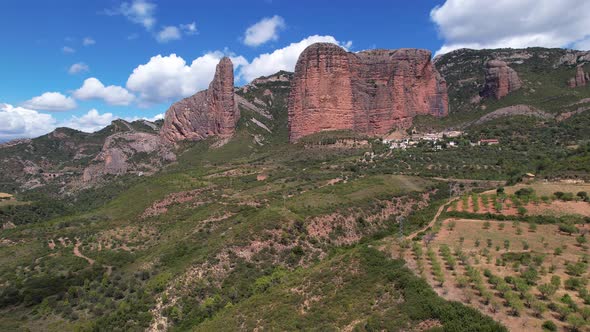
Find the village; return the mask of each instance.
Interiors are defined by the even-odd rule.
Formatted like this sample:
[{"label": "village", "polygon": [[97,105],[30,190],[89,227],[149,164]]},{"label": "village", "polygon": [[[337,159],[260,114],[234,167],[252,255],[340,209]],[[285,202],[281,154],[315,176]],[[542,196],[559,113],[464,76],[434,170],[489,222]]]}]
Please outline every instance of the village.
[{"label": "village", "polygon": [[488,139],[481,139],[474,142],[467,139],[463,131],[445,131],[430,133],[419,133],[414,130],[412,130],[410,135],[390,135],[382,140],[383,144],[388,145],[391,150],[399,149],[404,150],[414,147],[430,147],[435,150],[442,150],[448,148],[455,148],[461,146],[471,146],[496,145],[500,143],[498,139],[494,138]]}]

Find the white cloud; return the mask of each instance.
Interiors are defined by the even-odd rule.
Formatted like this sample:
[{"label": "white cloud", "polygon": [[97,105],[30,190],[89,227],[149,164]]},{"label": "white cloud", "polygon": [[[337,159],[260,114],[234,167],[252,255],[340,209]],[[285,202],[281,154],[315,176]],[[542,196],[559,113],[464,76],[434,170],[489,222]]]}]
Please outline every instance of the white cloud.
[{"label": "white cloud", "polygon": [[44,92],[41,96],[37,96],[25,102],[24,102],[22,106],[28,108],[36,110],[55,111],[62,111],[71,110],[77,107],[75,100],[62,94],[58,92]]},{"label": "white cloud", "polygon": [[198,32],[195,21],[187,24],[181,24],[180,27],[184,32],[185,34],[189,35],[193,35],[198,34]]},{"label": "white cloud", "polygon": [[108,15],[123,15],[132,22],[138,24],[142,25],[146,29],[150,31],[156,22],[155,13],[157,6],[153,3],[149,1],[145,0],[134,0],[131,2],[124,2],[117,8],[104,11]]},{"label": "white cloud", "polygon": [[279,31],[285,28],[285,22],[283,18],[277,15],[272,17],[264,18],[258,22],[251,26],[247,28],[245,32],[244,39],[244,43],[249,46],[258,46],[272,40],[272,41],[276,41],[279,36]]},{"label": "white cloud", "polygon": [[111,113],[100,114],[96,109],[92,109],[81,117],[73,116],[68,120],[59,125],[62,126],[67,127],[85,132],[91,133],[99,130],[109,125],[113,120],[118,118]]},{"label": "white cloud", "polygon": [[[207,88],[214,75],[216,66],[220,60],[225,54],[220,51],[207,53],[199,58],[194,59],[189,67],[183,58],[174,54],[167,56],[158,55],[151,58],[148,63],[137,66],[129,77],[126,85],[128,89],[139,94],[140,104],[145,105],[167,101],[189,96],[200,90]],[[231,58],[236,68],[247,63],[246,59],[240,56]]]},{"label": "white cloud", "polygon": [[75,91],[74,90],[73,96],[78,99],[81,100],[100,99],[110,105],[127,106],[135,99],[135,96],[126,89],[122,87],[113,85],[105,87],[98,79],[92,77],[85,80],[82,87]]},{"label": "white cloud", "polygon": [[66,46],[65,45],[62,49],[62,52],[66,54],[71,54],[76,52],[76,50],[70,47]]},{"label": "white cloud", "polygon": [[164,113],[159,113],[152,117],[141,117],[137,116],[129,117],[124,118],[125,121],[131,122],[139,120],[146,120],[151,122],[155,122],[155,121],[164,119],[165,115]]},{"label": "white cloud", "polygon": [[440,34],[445,43],[437,53],[439,54],[466,47],[475,49],[508,47],[517,48],[536,46],[547,47],[577,47],[588,48],[590,41],[590,35],[588,29],[590,25],[590,2],[586,0],[522,0],[518,1],[506,0],[493,2],[480,0],[447,0],[443,5],[433,8],[430,13],[431,19],[437,26]]},{"label": "white cloud", "polygon": [[93,38],[89,37],[85,37],[82,42],[84,46],[88,46],[96,44],[96,42]]},{"label": "white cloud", "polygon": [[71,65],[68,71],[68,73],[73,75],[81,73],[88,72],[89,71],[89,67],[85,63],[81,62]]},{"label": "white cloud", "polygon": [[321,42],[331,43],[339,45],[347,49],[352,46],[352,42],[349,41],[344,43],[338,41],[332,36],[326,36],[312,35],[296,43],[292,43],[284,48],[278,49],[270,53],[262,54],[252,60],[252,62],[243,66],[239,73],[240,78],[250,81],[258,77],[273,74],[280,70],[293,71],[296,63],[300,54],[305,48],[314,43]]},{"label": "white cloud", "polygon": [[162,28],[156,35],[156,40],[161,43],[166,43],[173,40],[177,40],[181,39],[181,32],[179,28],[174,26],[167,26]]},{"label": "white cloud", "polygon": [[56,126],[56,121],[51,115],[42,113],[21,107],[17,107],[7,104],[0,104],[0,140],[6,140],[20,138],[36,137],[47,133],[53,130]]}]

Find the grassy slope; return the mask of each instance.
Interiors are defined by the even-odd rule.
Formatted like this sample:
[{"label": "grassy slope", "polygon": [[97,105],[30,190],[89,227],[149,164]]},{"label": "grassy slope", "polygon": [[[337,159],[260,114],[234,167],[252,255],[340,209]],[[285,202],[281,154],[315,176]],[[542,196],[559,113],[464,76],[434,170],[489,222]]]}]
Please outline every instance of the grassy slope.
[{"label": "grassy slope", "polygon": [[274,280],[268,289],[262,289],[255,295],[240,304],[229,307],[213,318],[196,327],[194,331],[231,330],[253,330],[262,326],[266,329],[283,331],[310,330],[335,331],[347,328],[359,331],[408,329],[420,322],[429,319],[440,320],[444,329],[450,331],[503,331],[502,327],[475,311],[458,304],[443,301],[420,279],[403,266],[403,261],[393,260],[368,245],[341,251],[311,268],[294,271]]},{"label": "grassy slope", "polygon": [[[572,89],[567,86],[567,81],[575,75],[576,67],[567,65],[554,66],[566,51],[561,49],[530,48],[522,50],[505,49],[487,50],[460,50],[443,55],[436,61],[436,66],[447,81],[449,92],[450,115],[443,119],[425,116],[421,116],[416,119],[415,123],[418,128],[431,128],[438,129],[453,127],[475,120],[488,113],[503,107],[520,104],[530,105],[548,112],[557,113],[570,109],[565,106],[584,98],[590,97],[590,86]],[[479,104],[470,103],[471,99],[479,94],[484,84],[484,70],[486,61],[495,58],[507,58],[511,68],[515,69],[523,82],[523,87],[500,100],[488,99]],[[532,57],[525,59],[510,56],[510,54],[529,53]]]},{"label": "grassy slope", "polygon": [[[161,290],[157,283],[167,282],[180,275],[189,267],[207,262],[224,249],[233,245],[246,245],[268,230],[279,229],[289,230],[293,222],[314,214],[329,213],[353,207],[362,208],[370,205],[375,198],[397,196],[424,189],[432,183],[418,178],[409,177],[374,175],[361,177],[344,170],[342,166],[352,162],[350,156],[360,156],[364,151],[316,150],[305,150],[302,146],[268,145],[262,147],[253,145],[247,130],[241,129],[236,138],[222,148],[208,149],[209,142],[199,143],[189,148],[176,165],[172,165],[156,176],[141,179],[111,201],[96,210],[77,215],[34,224],[20,226],[16,229],[3,231],[2,236],[23,243],[0,248],[0,278],[20,285],[21,290],[30,291],[40,286],[49,292],[41,298],[20,298],[28,305],[13,307],[0,322],[0,326],[6,327],[23,324],[30,327],[41,326],[46,329],[69,329],[78,325],[90,327],[102,315],[101,324],[114,324],[125,317],[141,326],[149,322],[148,318],[125,310],[141,311],[153,305],[153,300]],[[120,250],[92,250],[89,246],[107,230],[119,230],[130,226],[138,232],[144,228],[156,229],[157,238],[144,239],[146,245],[130,253]],[[148,206],[174,192],[194,190],[205,187],[215,188],[203,194],[201,198],[211,202],[196,207],[189,204],[172,205],[167,214],[143,220],[139,217]],[[118,280],[107,279],[106,287],[114,291],[123,290],[125,297],[121,300],[104,295],[98,296],[98,304],[90,304],[90,309],[81,309],[79,303],[93,303],[86,295],[64,302],[63,293],[69,289],[79,289],[86,281],[91,282],[85,292],[99,291],[105,270],[101,265],[111,265]],[[264,275],[273,269],[275,257],[233,273],[231,278],[244,284],[239,297],[247,298],[251,288],[249,278]],[[80,248],[85,255],[97,261],[92,268],[82,259],[72,256],[72,246],[50,250],[46,241],[60,237],[80,238],[84,245]],[[266,182],[255,181],[255,175],[209,177],[228,169],[247,169],[255,173],[265,170],[270,175]],[[320,203],[317,197],[340,197],[316,212],[304,208],[305,202]],[[219,221],[212,226],[202,224],[204,220],[227,212],[235,213],[235,217]],[[349,182],[337,184],[328,188],[320,188],[318,184],[343,175],[350,177]],[[268,202],[261,208],[241,206],[239,202],[262,201]],[[149,265],[149,277],[143,281],[136,273],[144,270]],[[128,292],[129,286],[146,293],[141,298]],[[19,302],[18,298],[7,297],[9,289],[4,289],[0,299]],[[208,287],[206,293],[225,295],[224,291]],[[48,277],[53,275],[62,276],[57,285]],[[326,164],[338,165],[342,169],[335,170],[327,168]],[[36,287],[30,281],[39,279],[39,283]],[[26,317],[25,321],[18,322],[18,317]],[[111,303],[115,303],[115,309],[109,309]],[[142,240],[136,240],[135,244],[142,244]],[[278,260],[291,259],[287,256]],[[46,309],[47,305],[55,310]]]}]

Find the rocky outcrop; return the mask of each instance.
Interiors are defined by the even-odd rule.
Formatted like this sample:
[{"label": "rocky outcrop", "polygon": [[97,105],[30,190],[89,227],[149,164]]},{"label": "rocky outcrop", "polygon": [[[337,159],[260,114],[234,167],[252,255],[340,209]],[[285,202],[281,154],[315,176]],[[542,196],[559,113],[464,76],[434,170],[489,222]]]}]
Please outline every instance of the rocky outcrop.
[{"label": "rocky outcrop", "polygon": [[584,71],[584,69],[582,65],[578,65],[580,66],[577,66],[575,76],[568,81],[568,86],[572,88],[580,87],[582,86],[586,86],[590,80],[590,73]]},{"label": "rocky outcrop", "polygon": [[508,66],[506,62],[499,60],[489,60],[485,66],[485,86],[480,95],[485,98],[491,98],[500,99],[512,92],[521,88],[522,83],[516,71]]},{"label": "rocky outcrop", "polygon": [[207,90],[201,91],[192,96],[175,103],[167,110],[163,127],[160,135],[169,142],[176,142],[184,140],[201,140],[211,136],[226,138],[231,137],[235,131],[235,126],[239,118],[239,111],[234,96],[234,83],[233,64],[229,58],[224,57],[217,66],[215,75]]},{"label": "rocky outcrop", "polygon": [[176,160],[176,156],[172,151],[172,144],[164,141],[156,134],[152,134],[143,132],[130,131],[115,134],[107,137],[100,153],[96,156],[88,167],[84,169],[82,180],[85,183],[93,183],[98,182],[104,179],[106,175],[122,175],[127,174],[150,175],[156,172],[165,164]]},{"label": "rocky outcrop", "polygon": [[503,117],[516,116],[525,116],[536,117],[542,119],[552,119],[553,115],[528,105],[513,105],[496,110],[483,116],[474,122],[472,123],[475,125],[483,124],[483,123]]},{"label": "rocky outcrop", "polygon": [[386,134],[396,127],[408,128],[414,116],[421,114],[444,116],[448,114],[448,106],[446,82],[432,65],[430,52],[425,50],[411,49],[387,50],[373,50],[356,53],[351,53],[336,45],[325,43],[317,43],[310,46],[303,51],[298,60],[289,98],[289,126],[290,140],[295,141],[304,136],[326,130],[349,130],[373,136]]}]

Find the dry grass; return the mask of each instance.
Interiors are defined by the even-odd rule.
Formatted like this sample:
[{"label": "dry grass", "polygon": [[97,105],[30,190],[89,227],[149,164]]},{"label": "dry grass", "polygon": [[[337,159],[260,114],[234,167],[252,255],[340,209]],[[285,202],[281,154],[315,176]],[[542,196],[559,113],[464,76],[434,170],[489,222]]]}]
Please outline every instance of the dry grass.
[{"label": "dry grass", "polygon": [[[553,195],[556,191],[566,192],[570,192],[574,194],[581,191],[585,191],[590,193],[590,183],[577,183],[555,182],[548,182],[536,181],[536,182],[525,184],[519,184],[505,188],[505,192],[508,194],[513,194],[520,189],[526,187],[533,188],[538,196],[549,196]],[[495,191],[485,192],[488,193],[495,193]]]}]

